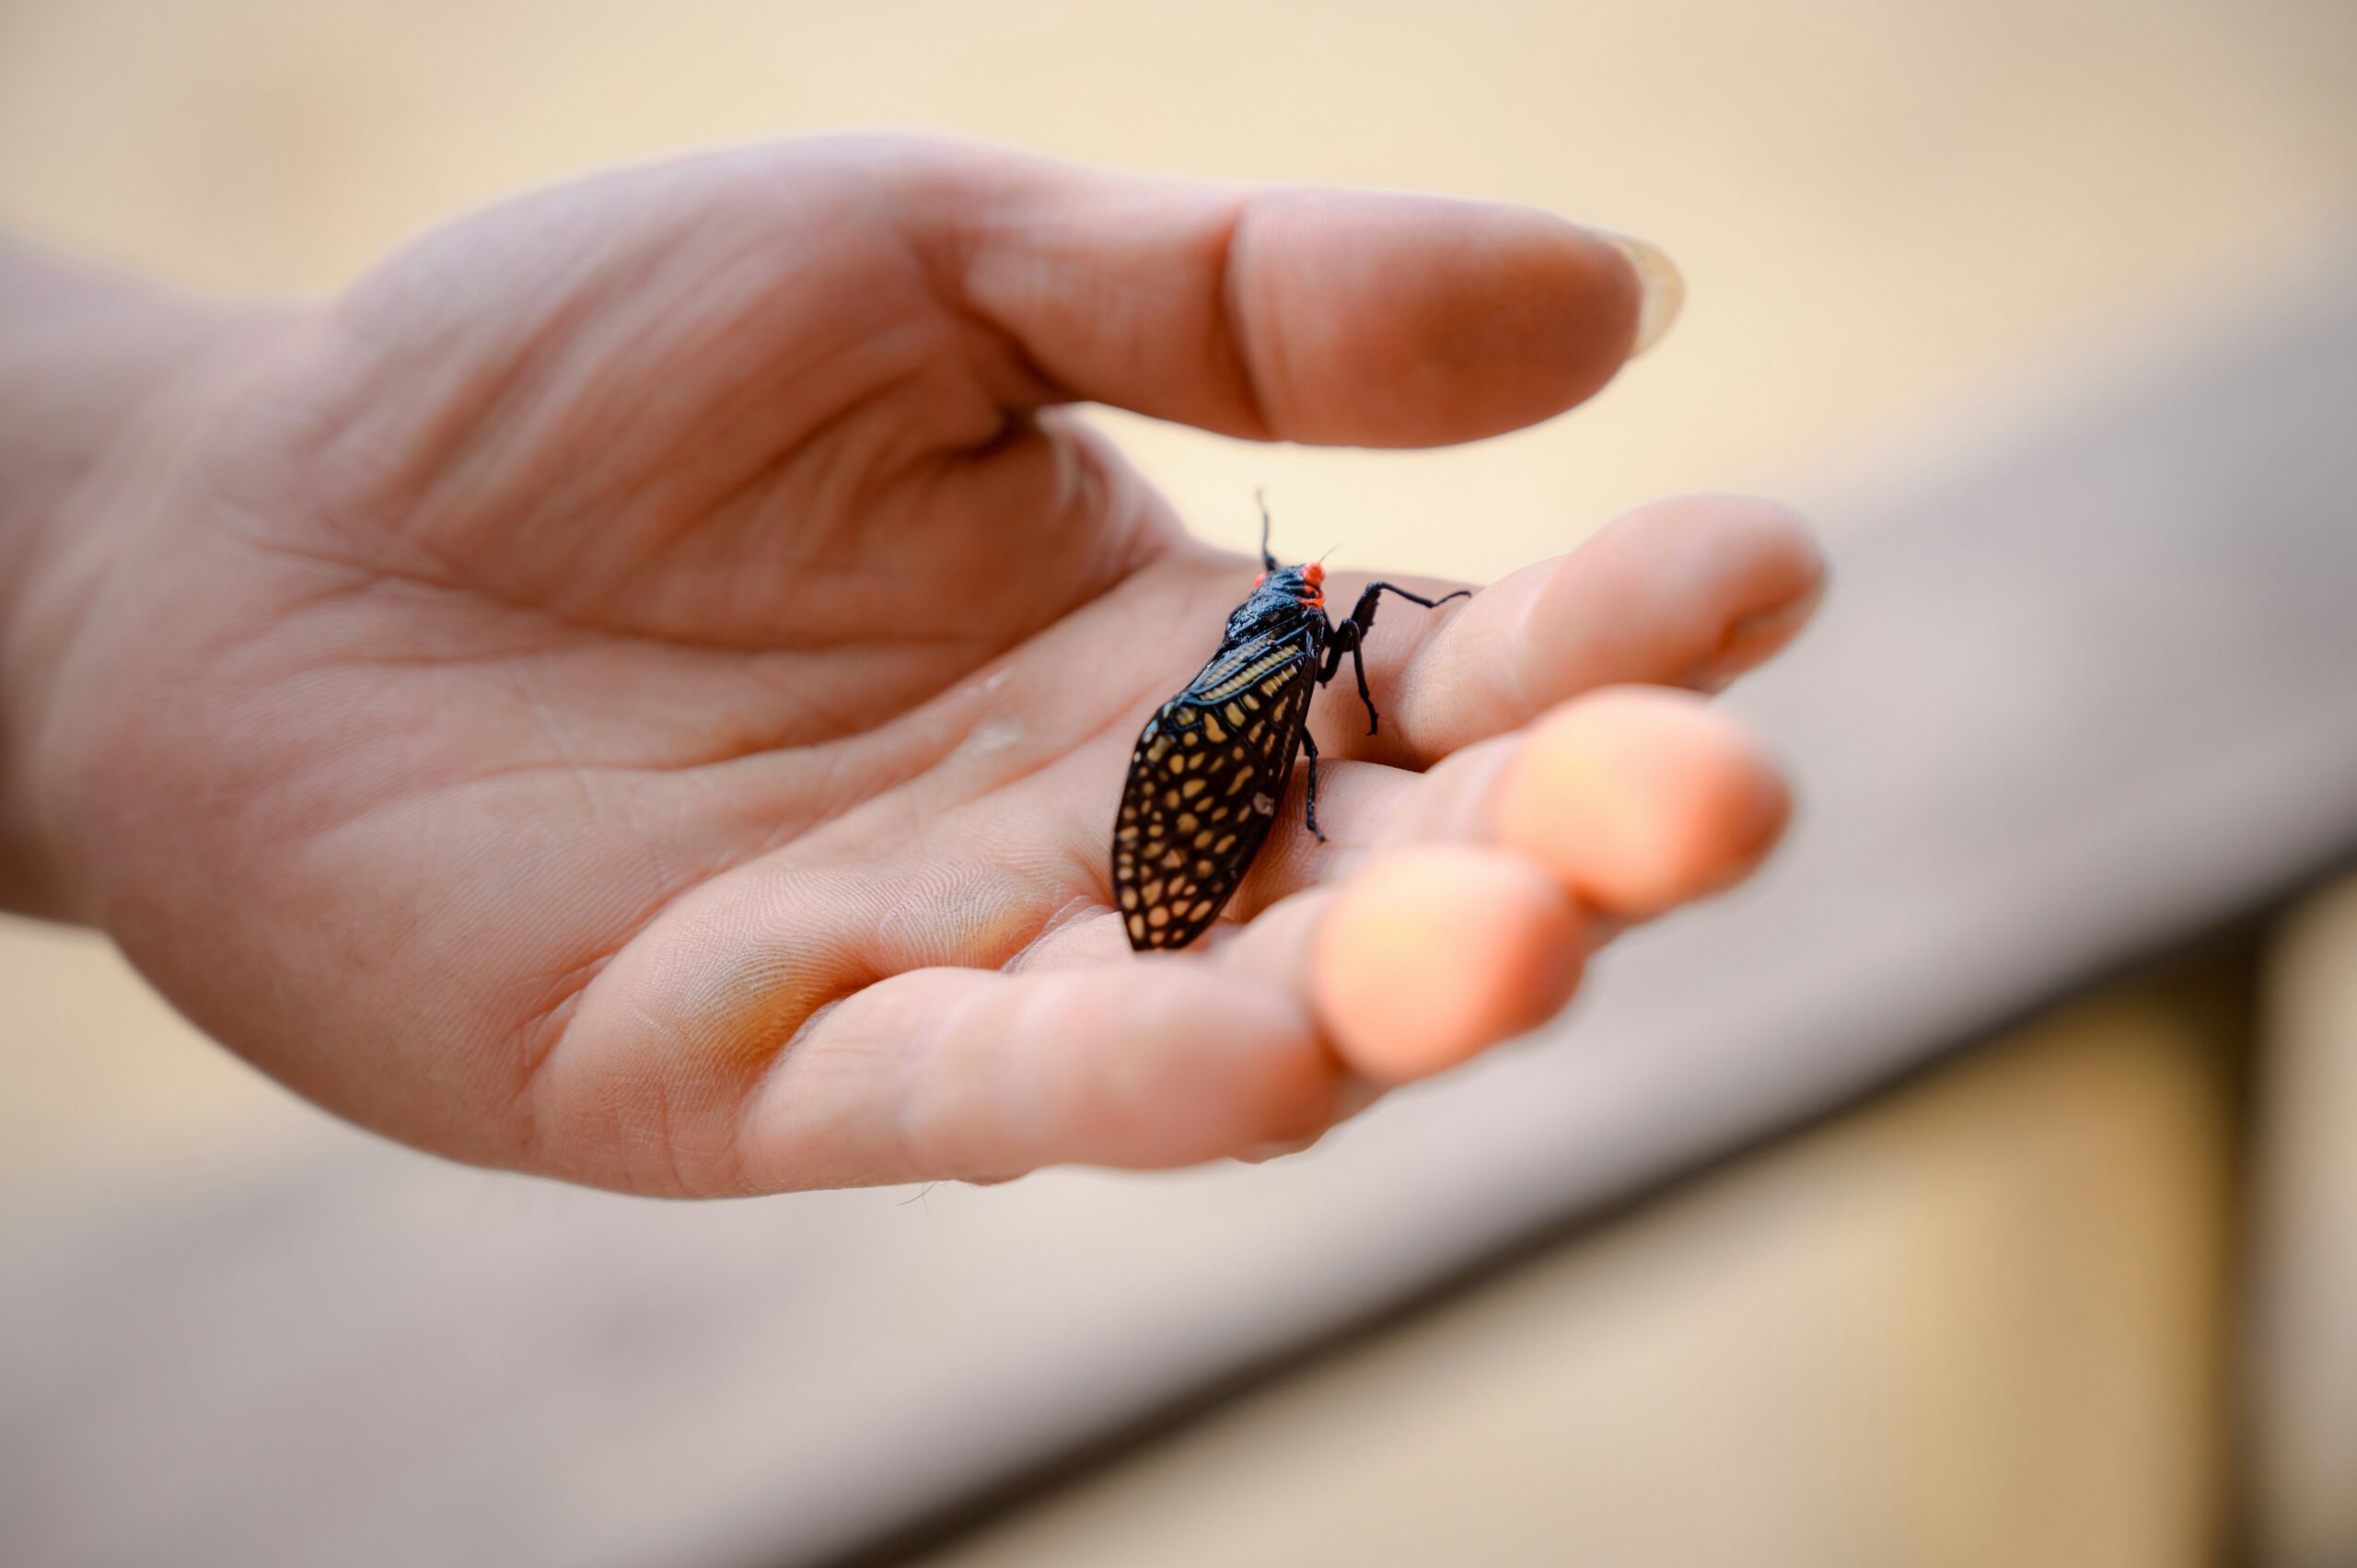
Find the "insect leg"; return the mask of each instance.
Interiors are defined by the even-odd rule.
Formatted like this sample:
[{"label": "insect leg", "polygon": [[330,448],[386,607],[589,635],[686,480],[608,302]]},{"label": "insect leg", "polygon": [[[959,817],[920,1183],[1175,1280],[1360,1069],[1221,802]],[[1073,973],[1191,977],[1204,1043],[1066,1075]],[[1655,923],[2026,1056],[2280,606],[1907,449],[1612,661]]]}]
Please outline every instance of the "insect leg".
[{"label": "insect leg", "polygon": [[1357,624],[1363,632],[1372,628],[1380,593],[1387,591],[1422,607],[1432,609],[1458,598],[1469,597],[1472,590],[1460,589],[1436,598],[1428,598],[1387,581],[1376,581],[1366,586],[1347,620]]},{"label": "insect leg", "polygon": [[1264,488],[1256,488],[1255,498],[1260,510],[1261,524],[1260,550],[1263,559],[1265,570],[1270,573],[1277,572],[1279,564],[1271,550],[1271,525],[1269,510],[1266,504]]},{"label": "insect leg", "polygon": [[1456,598],[1469,597],[1472,590],[1458,590],[1436,598],[1428,598],[1383,580],[1367,585],[1350,615],[1337,628],[1326,676],[1329,679],[1338,669],[1341,653],[1347,650],[1353,659],[1358,691],[1370,719],[1368,734],[1377,733],[1378,720],[1364,669],[1363,644],[1375,618],[1381,592],[1388,591],[1429,610]]},{"label": "insect leg", "polygon": [[1317,777],[1318,752],[1313,738],[1305,726],[1302,731],[1301,738],[1307,761],[1306,817],[1309,830],[1320,842],[1325,842],[1325,836],[1318,828],[1316,816]]},{"label": "insect leg", "polygon": [[1371,694],[1364,666],[1363,648],[1364,638],[1362,634],[1351,638],[1351,652],[1358,691],[1369,716],[1369,736],[1377,733],[1379,720]]}]

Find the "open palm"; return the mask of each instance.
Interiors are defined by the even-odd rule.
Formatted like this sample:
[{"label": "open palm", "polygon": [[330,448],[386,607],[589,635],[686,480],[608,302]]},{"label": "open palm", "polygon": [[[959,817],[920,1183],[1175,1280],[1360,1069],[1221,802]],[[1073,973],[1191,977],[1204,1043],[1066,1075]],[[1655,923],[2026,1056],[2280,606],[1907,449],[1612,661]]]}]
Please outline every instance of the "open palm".
[{"label": "open palm", "polygon": [[1113,176],[962,144],[879,138],[768,146],[622,172],[509,203],[427,236],[329,307],[262,320],[85,501],[108,543],[61,566],[73,627],[46,727],[47,811],[75,852],[84,907],[198,1021],[279,1077],[372,1127],[463,1157],[648,1192],[726,1193],[869,1181],[1009,1176],[1051,1162],[1166,1165],[1297,1145],[1387,1086],[1457,1062],[1560,1007],[1602,934],[1739,876],[1782,823],[1781,786],[1740,734],[1692,697],[1773,650],[1805,616],[1819,571],[1805,529],[1776,507],[1722,497],[1665,503],[1434,615],[1394,608],[1367,650],[1384,729],[1369,738],[1345,682],[1320,697],[1322,846],[1299,829],[1301,779],[1225,922],[1190,953],[1134,958],[1107,901],[1111,818],[1137,726],[1200,663],[1258,564],[1200,544],[1100,437],[1055,405],[1094,400],[1249,438],[1405,446],[1465,440],[1550,417],[1608,380],[1640,332],[1641,278],[1622,247],[1531,211],[1401,196],[1203,186]]}]

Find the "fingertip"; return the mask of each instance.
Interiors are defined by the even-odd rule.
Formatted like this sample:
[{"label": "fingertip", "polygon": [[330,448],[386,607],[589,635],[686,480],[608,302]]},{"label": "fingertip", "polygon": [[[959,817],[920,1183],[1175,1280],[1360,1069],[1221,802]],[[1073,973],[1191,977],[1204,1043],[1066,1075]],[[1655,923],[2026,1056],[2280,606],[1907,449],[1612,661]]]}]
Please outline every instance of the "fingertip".
[{"label": "fingertip", "polygon": [[1590,397],[1618,373],[1648,323],[1646,277],[1617,241],[1534,207],[1397,192],[1282,190],[1254,196],[1239,218],[1230,262],[1241,342],[1270,350],[1254,360],[1271,429],[1296,441],[1383,447],[1436,446],[1488,436],[1549,419]]},{"label": "fingertip", "polygon": [[1522,726],[1565,699],[1602,687],[1632,681],[1714,691],[1773,656],[1805,626],[1822,595],[1829,569],[1813,528],[1800,514],[1778,503],[1747,496],[1697,494],[1655,502],[1622,516],[1564,555],[1526,566],[1481,590],[1461,612],[1436,623],[1407,656],[1395,681],[1398,742],[1430,762],[1467,745]]},{"label": "fingertip", "polygon": [[1643,681],[1714,691],[1774,654],[1805,624],[1822,591],[1827,563],[1811,525],[1798,512],[1773,501],[1742,495],[1690,494],[1653,502],[1620,517],[1566,556],[1525,570],[1499,584],[1501,601],[1518,611],[1511,646],[1515,691],[1533,714],[1563,698],[1614,683]]},{"label": "fingertip", "polygon": [[1457,844],[1417,848],[1384,857],[1336,895],[1318,928],[1312,954],[1311,992],[1330,1041],[1348,1067],[1378,1084],[1399,1084],[1435,1074],[1547,1019],[1567,1002],[1579,983],[1584,952],[1579,912],[1557,880],[1522,856],[1482,846]]},{"label": "fingertip", "polygon": [[1767,660],[1797,635],[1812,617],[1829,582],[1829,564],[1814,526],[1803,514],[1781,503],[1756,496],[1704,494],[1672,498],[1641,513],[1635,526],[1658,530],[1662,557],[1707,587],[1707,597],[1717,611],[1713,636],[1678,679],[1678,684],[1713,691]]},{"label": "fingertip", "polygon": [[1503,768],[1494,807],[1494,830],[1504,843],[1553,869],[1590,906],[1620,919],[1643,919],[1737,881],[1772,848],[1790,814],[1790,794],[1781,773],[1746,727],[1690,693],[1658,687],[1611,689],[1565,704],[1537,724]]}]

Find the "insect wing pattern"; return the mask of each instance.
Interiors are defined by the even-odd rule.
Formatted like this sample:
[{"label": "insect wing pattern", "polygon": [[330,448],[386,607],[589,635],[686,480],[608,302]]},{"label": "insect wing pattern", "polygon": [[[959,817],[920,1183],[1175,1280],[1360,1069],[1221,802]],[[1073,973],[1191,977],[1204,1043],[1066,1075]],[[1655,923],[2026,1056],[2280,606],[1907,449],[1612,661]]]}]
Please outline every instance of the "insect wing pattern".
[{"label": "insect wing pattern", "polygon": [[1141,949],[1182,947],[1208,928],[1241,881],[1275,820],[1297,755],[1318,676],[1318,639],[1306,629],[1301,633],[1224,647],[1184,691],[1163,706],[1143,729],[1132,757],[1115,829],[1113,868],[1116,897],[1132,946]]}]

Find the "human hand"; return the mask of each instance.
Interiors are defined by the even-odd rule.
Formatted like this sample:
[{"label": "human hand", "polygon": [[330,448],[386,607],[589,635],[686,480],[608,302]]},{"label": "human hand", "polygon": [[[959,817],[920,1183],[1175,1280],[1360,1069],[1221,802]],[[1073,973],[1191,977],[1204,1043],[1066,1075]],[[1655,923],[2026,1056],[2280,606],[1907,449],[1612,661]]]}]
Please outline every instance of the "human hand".
[{"label": "human hand", "polygon": [[427,235],[327,308],[256,316],[149,401],[27,553],[4,674],[18,842],[47,910],[99,923],[192,1018],[272,1074],[358,1122],[453,1156],[633,1191],[697,1195],[1017,1173],[1055,1162],[1159,1167],[1298,1145],[1373,1097],[1536,1025],[1562,1005],[1604,933],[1727,885],[1767,850],[1785,813],[1778,777],[1736,726],[1677,687],[1712,688],[1770,654],[1805,619],[1821,567],[1804,526],[1767,503],[1707,496],[1660,504],[1441,611],[1387,614],[1367,650],[1384,726],[1368,738],[1345,680],[1319,696],[1322,845],[1300,830],[1302,779],[1222,925],[1190,953],[1138,958],[1107,902],[1110,821],[1136,728],[1198,666],[1259,566],[1198,542],[1101,437],[1058,406],[1087,399],[1246,437],[1402,447],[1463,441],[1548,418],[1604,384],[1639,333],[1641,278],[1616,245],[1531,211],[1410,196],[1210,186],[1118,176],[970,145],[884,138],[778,145],[614,173],[507,203]]}]

